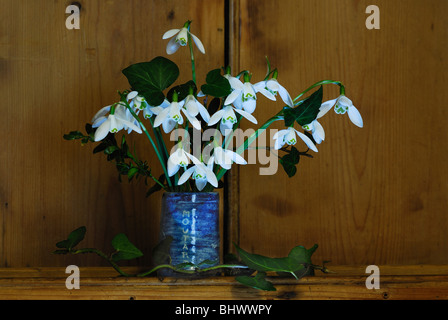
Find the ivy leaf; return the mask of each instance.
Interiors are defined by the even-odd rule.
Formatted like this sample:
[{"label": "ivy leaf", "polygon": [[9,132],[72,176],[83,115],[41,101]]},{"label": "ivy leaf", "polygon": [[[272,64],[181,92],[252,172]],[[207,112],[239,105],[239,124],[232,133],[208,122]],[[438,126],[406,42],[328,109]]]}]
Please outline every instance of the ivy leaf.
[{"label": "ivy leaf", "polygon": [[127,78],[133,90],[137,91],[144,96],[148,103],[153,106],[158,106],[164,101],[165,97],[163,91],[175,82],[179,75],[179,69],[177,65],[169,59],[159,56],[148,62],[143,62],[131,65],[122,71]]},{"label": "ivy leaf", "polygon": [[128,170],[127,174],[128,178],[128,181],[131,181],[135,175],[139,172],[139,169],[136,167],[132,167]]},{"label": "ivy leaf", "polygon": [[267,273],[263,272],[257,272],[256,276],[252,277],[253,276],[238,276],[234,279],[244,285],[257,289],[267,291],[276,291],[276,289],[273,284],[265,279]]},{"label": "ivy leaf", "polygon": [[293,146],[292,146],[290,152],[281,158],[279,160],[288,176],[291,177],[295,175],[297,171],[297,167],[296,166],[299,162],[300,158],[300,154],[298,150]]},{"label": "ivy leaf", "polygon": [[79,131],[71,131],[70,133],[62,135],[65,140],[75,140],[80,139],[86,137]]},{"label": "ivy leaf", "polygon": [[178,96],[178,101],[181,101],[185,99],[190,93],[190,88],[193,89],[193,94],[195,95],[197,91],[197,88],[195,82],[191,80],[183,84],[174,87],[169,90],[166,97],[168,101],[172,102],[172,97],[174,92],[177,92]]},{"label": "ivy leaf", "polygon": [[161,241],[159,243],[153,250],[153,256],[152,254],[153,263],[156,265],[169,264],[171,263],[170,250],[171,244],[173,240],[173,237],[169,235]]},{"label": "ivy leaf", "polygon": [[209,95],[215,97],[225,97],[231,93],[231,87],[229,81],[225,77],[221,75],[221,69],[216,69],[209,72],[206,77],[206,84],[202,85],[201,89],[204,94]]},{"label": "ivy leaf", "polygon": [[131,243],[125,234],[121,233],[114,237],[112,241],[112,246],[117,251],[113,254],[112,259],[115,262],[122,260],[129,260],[143,256],[143,253]]},{"label": "ivy leaf", "polygon": [[296,278],[295,272],[303,269],[305,265],[311,264],[311,256],[317,248],[315,244],[310,250],[302,246],[297,246],[290,251],[288,257],[278,258],[271,258],[256,254],[250,254],[239,247],[235,244],[237,250],[242,261],[250,268],[262,272],[266,272],[270,271],[277,272],[284,272],[293,274]]},{"label": "ivy leaf", "polygon": [[78,228],[70,233],[67,239],[56,243],[56,247],[63,249],[65,249],[69,251],[82,241],[84,239],[86,231],[86,226],[81,226],[83,227]]},{"label": "ivy leaf", "polygon": [[320,107],[322,103],[323,94],[323,90],[322,85],[320,88],[298,106],[294,108],[286,107],[283,108],[284,113],[285,127],[291,127],[295,121],[301,126],[308,124],[315,120],[319,111]]}]

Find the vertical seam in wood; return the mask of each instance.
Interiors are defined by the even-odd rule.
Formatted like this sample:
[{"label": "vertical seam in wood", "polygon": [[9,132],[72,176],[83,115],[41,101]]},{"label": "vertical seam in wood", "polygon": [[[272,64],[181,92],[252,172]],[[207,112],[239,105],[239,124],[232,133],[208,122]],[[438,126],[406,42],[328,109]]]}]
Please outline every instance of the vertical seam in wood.
[{"label": "vertical seam in wood", "polygon": [[[225,207],[224,230],[224,254],[236,252],[232,243],[240,244],[240,232],[239,209],[240,205],[239,190],[239,168],[235,164],[226,176],[225,183],[226,188],[225,195]],[[239,69],[239,60],[240,24],[239,9],[240,11],[240,0],[225,0],[226,31],[226,46],[226,65],[228,65],[232,68],[232,73]]]}]

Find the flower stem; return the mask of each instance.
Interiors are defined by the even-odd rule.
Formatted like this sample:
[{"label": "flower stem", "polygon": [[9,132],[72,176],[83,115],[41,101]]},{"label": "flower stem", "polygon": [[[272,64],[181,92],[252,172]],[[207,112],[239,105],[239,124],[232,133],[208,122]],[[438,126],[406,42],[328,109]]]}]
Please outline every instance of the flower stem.
[{"label": "flower stem", "polygon": [[166,162],[161,155],[149,133],[144,125],[140,119],[137,115],[132,109],[126,101],[126,106],[127,108],[133,116],[138,122],[145,133],[147,137],[154,149],[161,165],[163,170],[166,177],[167,182],[170,188],[172,188],[172,184],[166,168]]},{"label": "flower stem", "polygon": [[[196,86],[196,74],[195,61],[193,47],[192,38],[189,32],[188,33],[188,42],[190,50],[190,56],[192,72],[192,78]],[[189,25],[188,28],[188,32],[190,28],[190,26]]]},{"label": "flower stem", "polygon": [[343,82],[331,80],[323,80],[314,84],[307,89],[305,90],[296,97],[293,101],[295,102],[306,93],[316,87],[321,85],[328,84],[334,84],[340,86],[341,90],[341,91],[345,92],[345,88],[342,83]]},{"label": "flower stem", "polygon": [[[272,123],[276,121],[283,120],[283,108],[281,111],[276,114],[276,115],[269,119],[258,129],[247,138],[244,142],[235,152],[240,155],[252,144],[254,140],[258,138],[258,136],[266,130]],[[217,177],[218,181],[220,180],[227,171],[226,169],[222,169],[218,172]]]},{"label": "flower stem", "polygon": [[156,271],[163,268],[167,268],[172,270],[176,272],[187,274],[196,274],[219,269],[224,268],[248,268],[247,266],[228,264],[223,264],[201,269],[197,268],[190,270],[180,269],[175,266],[168,264],[163,264],[155,267],[148,271],[138,274],[137,273],[137,277],[143,277],[147,276]]},{"label": "flower stem", "polygon": [[113,261],[104,253],[101,251],[97,249],[91,248],[83,248],[85,249],[80,249],[72,252],[72,254],[73,254],[94,253],[103,258],[107,260],[111,265],[119,274],[123,276],[129,277],[136,276],[125,272]]}]

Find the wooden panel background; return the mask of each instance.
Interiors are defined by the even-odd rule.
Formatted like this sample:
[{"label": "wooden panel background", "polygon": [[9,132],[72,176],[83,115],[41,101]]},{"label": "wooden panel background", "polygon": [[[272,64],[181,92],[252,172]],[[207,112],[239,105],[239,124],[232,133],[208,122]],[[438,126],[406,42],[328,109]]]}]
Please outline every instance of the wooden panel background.
[{"label": "wooden panel background", "polygon": [[[412,264],[427,263],[442,264],[448,262],[448,230],[447,109],[445,105],[447,100],[448,2],[435,0],[430,1],[300,0],[267,1],[241,0],[235,4],[240,15],[239,68],[251,70],[254,79],[261,79],[266,72],[264,54],[279,71],[279,81],[287,87],[293,97],[313,83],[323,79],[341,80],[346,85],[346,92],[360,111],[364,120],[364,128],[360,129],[351,124],[348,117],[329,113],[321,121],[327,135],[314,159],[302,159],[296,177],[290,179],[282,172],[275,176],[257,176],[259,166],[253,165],[240,169],[239,239],[241,246],[261,254],[285,256],[297,243],[309,247],[316,243],[320,246],[314,257],[316,264],[328,259],[334,264]],[[380,10],[380,30],[368,30],[365,26],[367,5],[376,4]],[[256,118],[263,122],[272,114],[273,104],[261,96],[256,112]],[[338,88],[326,86],[323,99],[337,98]]]},{"label": "wooden panel background", "polygon": [[[95,256],[62,257],[51,255],[56,243],[77,227],[85,225],[88,231],[83,245],[111,252],[110,240],[118,233],[123,232],[146,254],[138,264],[150,264],[151,249],[157,244],[160,208],[160,194],[146,200],[144,184],[118,183],[116,170],[113,163],[108,163],[102,154],[92,155],[93,145],[82,147],[76,142],[62,140],[63,134],[73,130],[83,129],[85,124],[102,107],[118,101],[117,90],[127,89],[129,85],[121,70],[131,64],[150,60],[159,55],[167,57],[165,50],[168,40],[162,40],[163,32],[173,28],[180,28],[187,19],[194,20],[192,28],[204,43],[207,55],[196,52],[197,81],[205,81],[205,71],[224,66],[224,1],[155,1],[120,0],[81,1],[80,30],[67,30],[64,24],[68,15],[64,12],[71,1],[26,0],[2,1],[1,20],[1,93],[5,100],[2,107],[5,117],[0,130],[4,145],[1,150],[0,181],[1,216],[0,223],[0,267],[37,266],[61,266],[73,263],[80,265],[102,265],[102,260]],[[179,65],[181,72],[178,84],[191,78],[189,50],[182,50],[169,57]],[[140,135],[138,149],[140,158],[155,162],[150,144]],[[155,171],[161,173],[161,169],[156,166]]]},{"label": "wooden panel background", "polygon": [[[302,159],[296,178],[288,179],[281,171],[275,176],[258,176],[258,165],[243,166],[232,178],[233,191],[229,205],[231,220],[230,239],[238,241],[247,250],[275,256],[285,255],[292,246],[320,244],[314,262],[329,259],[334,264],[431,264],[448,263],[447,218],[447,142],[446,117],[447,26],[448,2],[436,0],[409,0],[405,2],[350,0],[286,0],[278,1],[232,0],[230,4],[232,22],[229,26],[231,61],[234,68],[249,69],[257,80],[265,74],[265,54],[280,71],[279,79],[294,95],[320,79],[336,79],[344,82],[349,96],[363,115],[365,127],[358,130],[345,117],[329,114],[323,120],[327,138],[313,159]],[[123,231],[146,255],[137,263],[145,265],[157,240],[160,204],[159,196],[145,200],[142,185],[118,183],[115,168],[100,155],[92,155],[93,146],[80,147],[77,143],[62,140],[62,134],[82,127],[99,108],[116,101],[116,91],[127,88],[127,82],[120,70],[132,63],[149,60],[158,55],[166,56],[163,31],[181,26],[186,19],[192,19],[208,53],[198,56],[198,79],[205,78],[204,70],[221,67],[225,59],[225,1],[132,0],[81,1],[81,30],[67,30],[65,9],[71,1],[1,0],[0,66],[3,121],[0,131],[3,141],[0,158],[0,267],[63,266],[72,263],[82,266],[102,265],[102,260],[93,256],[60,257],[51,255],[55,242],[78,226],[87,225],[86,246],[109,250],[111,237]],[[366,30],[365,7],[374,3],[381,9],[381,30]],[[255,115],[260,122],[270,116],[272,105],[260,99]],[[180,53],[170,57],[184,70],[188,70],[188,60]],[[325,87],[325,98],[335,97],[338,89]],[[143,158],[152,156],[150,150],[139,148]]]}]

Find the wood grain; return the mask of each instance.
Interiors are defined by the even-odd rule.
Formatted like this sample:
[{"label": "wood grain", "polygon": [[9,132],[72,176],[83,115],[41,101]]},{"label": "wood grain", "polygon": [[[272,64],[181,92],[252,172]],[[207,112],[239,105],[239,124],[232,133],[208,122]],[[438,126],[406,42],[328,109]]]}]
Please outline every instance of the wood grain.
[{"label": "wood grain", "polygon": [[[0,266],[65,266],[72,261],[51,254],[57,241],[64,239],[69,232],[83,225],[88,228],[84,246],[109,251],[111,238],[122,231],[146,254],[143,260],[135,263],[150,264],[151,249],[157,244],[160,208],[160,195],[145,199],[146,188],[142,182],[136,184],[118,183],[116,170],[113,163],[108,163],[102,154],[92,155],[93,145],[82,147],[77,143],[63,140],[62,135],[72,130],[82,130],[100,108],[118,101],[117,90],[127,90],[129,85],[121,70],[133,63],[148,61],[159,55],[167,57],[165,50],[168,40],[162,40],[163,33],[170,29],[181,27],[186,20],[193,20],[192,28],[204,43],[207,55],[197,52],[197,77],[202,83],[208,70],[221,67],[224,63],[224,1],[196,1],[190,2],[157,0],[151,1],[110,0],[104,1],[77,1],[82,4],[80,30],[68,30],[65,26],[67,1],[4,1],[1,12],[0,58],[4,120],[0,132],[5,144],[0,154]],[[129,138],[131,147],[136,141],[138,156],[153,165],[155,175],[161,170],[147,140],[141,136]],[[169,57],[182,69],[178,84],[191,78],[189,52],[183,50]],[[101,259],[86,256],[75,259],[79,264],[102,265]]]},{"label": "wood grain", "polygon": [[[230,251],[234,242],[249,251],[272,256],[285,256],[293,246],[319,244],[314,263],[329,259],[334,264],[448,264],[447,217],[448,172],[446,91],[447,81],[447,3],[435,0],[410,0],[405,3],[379,0],[374,3],[381,9],[381,30],[366,30],[365,25],[367,0],[290,0],[229,0],[229,30],[225,30],[225,1],[133,0],[78,1],[81,5],[81,30],[66,30],[65,25],[67,0],[6,1],[0,12],[0,93],[3,97],[2,146],[0,154],[0,267],[51,266],[102,266],[101,259],[90,255],[64,258],[52,255],[54,244],[80,225],[88,227],[84,246],[109,251],[111,237],[123,231],[146,255],[135,264],[149,266],[152,247],[157,243],[160,205],[160,196],[145,199],[144,184],[117,184],[117,170],[100,155],[92,155],[93,146],[83,146],[61,139],[64,133],[82,128],[98,109],[116,101],[116,90],[126,89],[128,85],[120,70],[132,63],[149,60],[158,55],[165,55],[166,42],[160,38],[164,31],[181,26],[189,18],[208,52],[197,57],[198,79],[204,79],[206,70],[222,67],[225,60],[225,32],[229,34],[228,59],[234,70],[250,69],[255,81],[266,73],[265,55],[279,71],[279,80],[294,95],[320,79],[339,79],[346,85],[347,93],[361,112],[365,125],[363,129],[355,128],[346,117],[329,114],[321,121],[328,136],[313,159],[302,159],[296,177],[289,179],[281,171],[275,176],[259,176],[260,165],[248,165],[233,172],[229,182],[233,189],[228,196],[225,240]],[[261,124],[272,114],[273,104],[260,97],[255,115]],[[139,155],[154,163],[155,158],[143,137],[134,137]],[[170,57],[185,71],[189,68],[188,59],[180,53]],[[325,87],[324,98],[329,100],[338,94],[336,87]],[[189,80],[189,72],[184,72],[178,82]]]},{"label": "wood grain", "polygon": [[[277,290],[268,292],[246,287],[235,281],[234,277],[218,277],[203,279],[180,279],[168,278],[161,281],[154,277],[142,278],[128,278],[118,277],[111,272],[111,268],[80,268],[80,290],[68,290],[65,286],[66,273],[64,268],[14,268],[0,269],[0,299],[5,300],[162,300],[448,300],[448,271],[446,266],[426,265],[417,266],[380,266],[380,289],[367,289],[365,283],[368,276],[363,266],[335,266],[332,270],[336,273],[332,274],[316,273],[316,276],[303,278],[299,281],[287,278],[269,277]],[[132,273],[136,268],[129,268],[125,270]]]},{"label": "wood grain", "polygon": [[[301,158],[296,177],[289,179],[281,168],[276,176],[259,176],[260,165],[251,165],[240,169],[239,179],[240,197],[239,215],[240,245],[260,254],[283,256],[295,245],[300,244],[310,247],[317,242],[320,246],[315,255],[316,261],[329,260],[336,264],[397,264],[446,263],[448,259],[447,226],[448,190],[446,108],[448,62],[445,57],[448,50],[447,37],[447,22],[448,6],[446,2],[417,0],[402,2],[376,1],[381,17],[380,30],[368,30],[365,26],[367,1],[296,0],[270,1],[240,0],[239,68],[253,73],[253,83],[261,80],[266,72],[265,55],[279,71],[279,82],[285,86],[293,97],[313,83],[324,79],[341,80],[346,87],[346,93],[362,114],[365,126],[360,129],[351,124],[347,116],[339,116],[331,112],[321,119],[327,136],[312,159]],[[275,104],[260,96],[254,116],[262,123],[283,106],[282,102]],[[337,97],[338,87],[325,86],[324,101]],[[299,142],[297,146],[304,152],[306,146]],[[279,123],[272,128],[283,129]],[[242,125],[252,127],[247,121]]]}]

